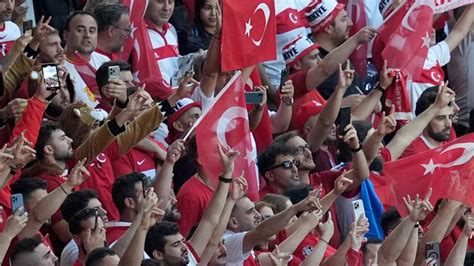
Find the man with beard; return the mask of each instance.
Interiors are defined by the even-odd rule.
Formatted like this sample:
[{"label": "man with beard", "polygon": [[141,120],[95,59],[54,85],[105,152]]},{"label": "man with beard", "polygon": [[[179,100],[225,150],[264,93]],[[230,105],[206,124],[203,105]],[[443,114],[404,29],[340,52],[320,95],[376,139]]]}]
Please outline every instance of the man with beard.
[{"label": "man with beard", "polygon": [[0,37],[1,35],[0,44],[0,60],[9,53],[15,42],[21,35],[21,32],[19,28],[15,23],[11,21],[14,5],[14,1],[10,0],[0,0]]},{"label": "man with beard", "polygon": [[95,52],[97,45],[97,23],[95,19],[91,14],[84,12],[77,12],[70,15],[65,25],[64,36],[66,44],[65,50],[66,58],[65,66],[75,84],[75,97],[74,101],[83,102],[93,109],[98,103],[97,98],[101,98],[94,78],[84,73],[89,72],[95,73],[98,68],[105,62],[110,61],[108,57]]}]

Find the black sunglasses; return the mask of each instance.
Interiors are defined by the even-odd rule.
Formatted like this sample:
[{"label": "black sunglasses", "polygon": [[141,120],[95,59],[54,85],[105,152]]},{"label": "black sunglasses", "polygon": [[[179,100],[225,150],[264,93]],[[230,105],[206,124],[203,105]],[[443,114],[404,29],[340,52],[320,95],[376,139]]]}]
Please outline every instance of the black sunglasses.
[{"label": "black sunglasses", "polygon": [[299,166],[299,162],[298,160],[294,160],[290,161],[291,160],[287,160],[285,161],[284,161],[280,164],[273,166],[270,168],[268,169],[270,170],[281,167],[281,168],[286,169],[292,169],[295,165],[297,169]]}]

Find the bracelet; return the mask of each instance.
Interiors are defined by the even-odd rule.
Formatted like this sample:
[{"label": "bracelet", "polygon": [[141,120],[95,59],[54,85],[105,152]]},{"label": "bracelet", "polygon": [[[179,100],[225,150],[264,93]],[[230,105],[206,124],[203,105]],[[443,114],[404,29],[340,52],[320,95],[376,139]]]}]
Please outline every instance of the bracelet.
[{"label": "bracelet", "polygon": [[419,222],[416,222],[415,226],[414,224],[414,228],[418,228],[420,226]]},{"label": "bracelet", "polygon": [[377,90],[381,92],[382,94],[386,92],[385,91],[379,84],[375,87],[375,90]]},{"label": "bracelet", "polygon": [[231,178],[226,178],[221,175],[219,175],[219,181],[225,183],[231,183],[233,179]]},{"label": "bracelet", "polygon": [[67,195],[69,195],[69,194],[64,188],[62,184],[61,183],[60,187],[63,192]]},{"label": "bracelet", "polygon": [[352,149],[350,149],[352,153],[356,153],[363,149],[363,145],[359,142],[359,147],[355,149],[350,148]]},{"label": "bracelet", "polygon": [[329,245],[328,241],[326,241],[326,240],[322,238],[318,239],[327,245]]},{"label": "bracelet", "polygon": [[129,98],[127,97],[126,101],[124,102],[123,103],[117,100],[116,101],[116,106],[121,109],[125,109],[127,106],[129,102]]},{"label": "bracelet", "polygon": [[288,106],[292,106],[294,102],[294,101],[293,97],[289,102],[285,102],[283,101],[284,104]]}]

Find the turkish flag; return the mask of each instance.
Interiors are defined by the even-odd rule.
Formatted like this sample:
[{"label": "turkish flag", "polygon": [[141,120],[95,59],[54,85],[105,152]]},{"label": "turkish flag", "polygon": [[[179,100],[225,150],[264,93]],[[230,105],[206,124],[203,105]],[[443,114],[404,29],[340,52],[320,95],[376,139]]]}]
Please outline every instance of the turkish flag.
[{"label": "turkish flag", "polygon": [[431,186],[434,191],[430,200],[433,205],[440,199],[445,198],[462,202],[469,206],[474,206],[474,181],[474,134],[469,134],[443,145],[435,149],[384,164],[384,174],[387,180],[386,186],[392,186],[384,190],[387,191],[392,190],[396,199],[396,205],[397,209],[400,213],[405,215],[406,213],[402,197],[410,194],[412,198],[417,194],[423,197]]},{"label": "turkish flag", "polygon": [[72,58],[69,58],[72,63],[73,63],[75,68],[84,82],[85,82],[90,91],[94,94],[97,100],[99,100],[102,98],[100,93],[98,87],[96,80],[96,69],[85,59],[76,51],[76,52]]},{"label": "turkish flag", "polygon": [[[367,18],[365,10],[365,0],[350,0],[347,2],[346,9],[348,14],[353,23],[353,25],[350,30],[350,37],[358,32],[363,28],[367,26]],[[366,42],[365,44],[359,45],[350,56],[351,61],[354,66],[355,70],[359,76],[364,77],[367,75],[367,65],[368,45]]]},{"label": "turkish flag", "polygon": [[216,185],[218,181],[218,177],[223,170],[219,154],[217,150],[217,142],[241,152],[235,162],[235,167],[233,177],[240,176],[243,172],[249,186],[248,195],[252,200],[258,200],[258,186],[256,166],[255,162],[256,156],[256,150],[253,148],[245,100],[241,74],[239,71],[216,97],[214,105],[201,115],[200,120],[196,121],[196,140],[200,163],[205,171],[208,178]]},{"label": "turkish flag", "polygon": [[387,60],[389,68],[397,68],[412,76],[414,79],[418,78],[421,74],[430,44],[434,11],[434,0],[408,0],[389,17],[381,27],[373,45],[373,56],[376,66],[381,70],[383,63],[383,59]]},{"label": "turkish flag", "polygon": [[227,71],[236,69],[240,69],[257,64],[257,63],[276,59],[276,32],[275,5],[273,0],[247,0],[244,2],[237,0],[223,0],[223,11],[222,48],[221,66],[223,71]]}]

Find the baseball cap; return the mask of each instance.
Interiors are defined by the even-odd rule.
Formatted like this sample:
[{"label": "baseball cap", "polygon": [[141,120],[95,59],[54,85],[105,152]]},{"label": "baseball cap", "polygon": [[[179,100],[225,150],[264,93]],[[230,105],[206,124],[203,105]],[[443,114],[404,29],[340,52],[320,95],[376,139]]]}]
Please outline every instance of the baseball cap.
[{"label": "baseball cap", "polygon": [[305,12],[305,16],[311,28],[313,33],[318,33],[325,29],[329,24],[335,20],[340,11],[344,9],[344,4],[339,3],[335,0],[312,0],[312,2],[306,7]]},{"label": "baseball cap", "polygon": [[302,132],[306,123],[310,117],[317,115],[321,113],[325,106],[325,104],[323,104],[317,101],[313,100],[302,105],[297,113],[295,117],[295,123],[296,129]]},{"label": "baseball cap", "polygon": [[282,51],[285,62],[288,67],[292,67],[296,63],[303,57],[312,51],[319,48],[321,46],[315,43],[310,39],[306,37],[299,35],[283,47]]}]

